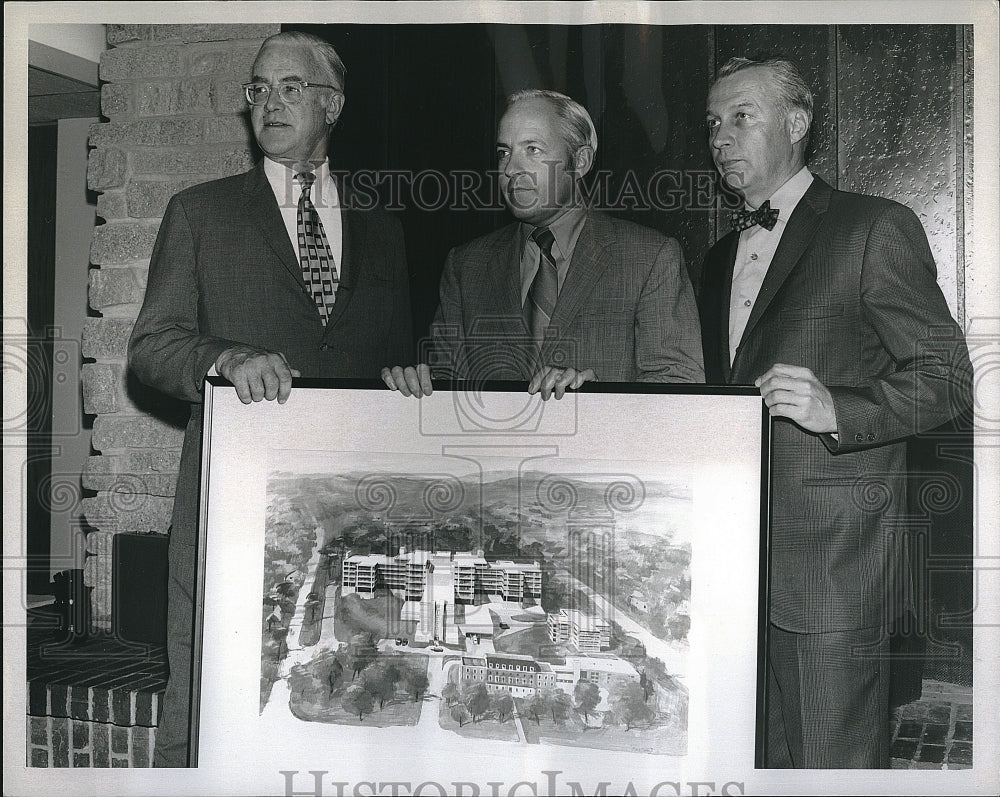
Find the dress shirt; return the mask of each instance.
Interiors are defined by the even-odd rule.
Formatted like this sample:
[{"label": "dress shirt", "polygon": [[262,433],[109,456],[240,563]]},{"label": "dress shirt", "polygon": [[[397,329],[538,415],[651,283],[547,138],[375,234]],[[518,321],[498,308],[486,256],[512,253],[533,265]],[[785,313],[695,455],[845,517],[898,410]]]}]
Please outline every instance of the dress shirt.
[{"label": "dress shirt", "polygon": [[[769,197],[771,207],[779,210],[778,219],[773,229],[769,231],[759,225],[741,231],[734,266],[730,301],[729,326],[730,360],[732,362],[743,335],[761,286],[779,243],[789,217],[812,183],[813,175],[804,167]],[[754,210],[751,206],[747,205],[747,209]]]},{"label": "dress shirt", "polygon": [[[325,232],[339,274],[341,270],[341,260],[343,248],[342,222],[337,185],[330,172],[328,163],[324,161],[315,172],[317,178],[310,191],[310,198],[316,208]],[[265,157],[264,162],[265,175],[275,195],[284,224],[294,251],[299,254],[297,227],[298,202],[301,195],[301,183],[294,179],[296,172],[280,163]]]},{"label": "dress shirt", "polygon": [[[574,207],[547,226],[554,236],[554,242],[551,249],[557,268],[558,282],[558,289],[561,290],[570,265],[575,247],[586,220],[586,207]],[[531,234],[536,228],[529,224],[521,223],[520,238],[522,242],[520,265],[521,291],[521,304],[524,305],[530,286],[538,268],[540,253],[539,246],[530,238]]]}]

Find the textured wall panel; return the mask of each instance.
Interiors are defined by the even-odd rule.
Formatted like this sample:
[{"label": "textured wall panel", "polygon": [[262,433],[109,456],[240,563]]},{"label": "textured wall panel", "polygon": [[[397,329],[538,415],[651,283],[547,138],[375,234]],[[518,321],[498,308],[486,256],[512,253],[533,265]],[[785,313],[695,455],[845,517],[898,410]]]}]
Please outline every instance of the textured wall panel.
[{"label": "textured wall panel", "polygon": [[838,57],[839,156],[843,189],[890,197],[914,209],[924,225],[938,269],[938,278],[953,314],[957,315],[957,254],[960,229],[956,181],[957,156],[965,132],[958,128],[963,100],[960,81],[964,65],[958,62],[955,26],[840,26],[838,30]]}]

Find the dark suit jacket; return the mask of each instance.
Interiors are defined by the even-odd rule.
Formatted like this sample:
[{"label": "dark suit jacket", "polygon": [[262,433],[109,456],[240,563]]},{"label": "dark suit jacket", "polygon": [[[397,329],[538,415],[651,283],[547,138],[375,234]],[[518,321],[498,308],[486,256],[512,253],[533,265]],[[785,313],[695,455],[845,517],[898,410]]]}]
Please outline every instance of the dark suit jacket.
[{"label": "dark suit jacket", "polygon": [[[222,351],[237,342],[284,353],[289,364],[305,377],[378,377],[383,365],[413,360],[412,333],[407,273],[401,225],[383,212],[349,210],[343,209],[343,253],[339,264],[340,284],[331,318],[324,327],[302,279],[298,256],[285,230],[276,200],[260,165],[245,174],[200,184],[173,196],[162,221],[152,255],[144,303],[134,326],[129,347],[129,363],[139,380],[172,396],[194,403],[200,403],[204,377]],[[197,516],[200,407],[194,406],[186,434],[173,515],[173,537],[193,545]]]},{"label": "dark suit jacket", "polygon": [[906,511],[905,437],[938,426],[969,404],[972,395],[967,349],[935,280],[935,266],[921,223],[910,209],[886,199],[835,191],[817,177],[793,212],[763,283],[731,368],[729,360],[729,300],[738,235],[730,232],[708,252],[699,295],[707,376],[709,383],[747,385],[777,362],[809,367],[834,396],[839,436],[809,434],[786,419],[776,419],[772,427],[771,622],[790,631],[819,632],[877,626],[892,618],[897,607],[886,603],[899,579],[898,557],[905,528],[896,518]]},{"label": "dark suit jacket", "polygon": [[[600,381],[702,382],[703,373],[696,304],[678,242],[648,228],[590,211],[581,232],[541,350],[541,361],[547,365],[594,369]],[[440,305],[431,330],[434,344],[433,374],[449,378],[525,380],[532,378],[536,351],[522,313],[518,222],[450,251],[440,285]]]}]

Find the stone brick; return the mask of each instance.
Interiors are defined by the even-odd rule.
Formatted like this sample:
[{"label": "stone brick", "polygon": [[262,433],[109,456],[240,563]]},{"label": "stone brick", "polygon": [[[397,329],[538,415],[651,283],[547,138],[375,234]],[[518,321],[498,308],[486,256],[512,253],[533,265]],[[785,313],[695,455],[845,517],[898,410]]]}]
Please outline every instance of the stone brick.
[{"label": "stone brick", "polygon": [[151,30],[152,26],[148,24],[108,24],[106,30],[107,41],[109,45],[114,46],[127,42],[136,41],[147,40],[151,38]]},{"label": "stone brick", "polygon": [[239,77],[244,81],[250,79],[253,64],[260,47],[260,42],[256,41],[247,42],[241,41],[233,41],[218,46],[204,47],[193,46],[189,55],[190,63],[189,70],[190,75],[227,74]]},{"label": "stone brick", "polygon": [[87,533],[85,540],[86,552],[89,554],[103,556],[111,556],[113,553],[113,547],[114,535],[106,532],[92,530]]},{"label": "stone brick", "polygon": [[106,493],[93,498],[82,499],[81,507],[87,522],[98,529],[115,533],[130,532],[146,533],[151,532],[164,533],[169,529],[173,498],[142,496],[137,506],[127,509],[116,508]]},{"label": "stone brick", "polygon": [[94,191],[102,191],[123,186],[125,182],[127,167],[127,159],[125,154],[122,150],[102,147],[90,150],[88,158],[87,180],[89,188]]},{"label": "stone brick", "polygon": [[111,764],[113,768],[127,768],[131,765],[127,757],[112,757]]},{"label": "stone brick", "polygon": [[[88,688],[75,685],[70,688],[70,715],[74,720],[81,721],[86,721],[90,719],[90,697]],[[86,573],[84,582],[86,587]],[[110,576],[110,566],[109,568],[109,578]]]},{"label": "stone brick", "polygon": [[52,755],[52,765],[55,767],[69,767],[69,720],[64,718],[60,719],[53,718],[50,735]]},{"label": "stone brick", "polygon": [[72,725],[73,745],[74,749],[82,749],[88,747],[90,743],[90,732],[91,722],[74,721]]},{"label": "stone brick", "polygon": [[38,745],[47,745],[49,739],[48,724],[49,720],[45,717],[28,717],[30,737],[30,743]]},{"label": "stone brick", "polygon": [[134,113],[134,99],[132,83],[108,83],[101,86],[101,106],[102,114],[112,120],[116,117],[131,115]]},{"label": "stone brick", "polygon": [[30,766],[38,768],[49,768],[49,757],[46,749],[38,748],[32,748]]},{"label": "stone brick", "polygon": [[135,721],[136,725],[148,727],[154,724],[154,718],[152,712],[152,692],[140,691],[135,693]]},{"label": "stone brick", "polygon": [[62,684],[50,684],[48,688],[49,694],[49,711],[52,717],[58,717],[63,718],[69,716],[69,708],[68,699],[69,691],[67,686]]},{"label": "stone brick", "polygon": [[115,485],[129,477],[142,483],[142,491],[153,495],[170,496],[174,493],[179,457],[179,448],[153,452],[140,452],[118,455],[91,456],[85,463],[82,481],[85,489],[99,491],[108,491],[114,489]]},{"label": "stone brick", "polygon": [[109,748],[109,725],[97,722],[92,729],[92,741],[93,763],[94,767],[108,767],[110,763]]},{"label": "stone brick", "polygon": [[147,260],[151,255],[159,225],[139,222],[114,222],[95,227],[91,253],[91,262],[96,265],[123,265],[142,260]]},{"label": "stone brick", "polygon": [[205,119],[204,139],[205,143],[222,143],[237,142],[248,147],[252,139],[252,132],[249,122],[249,117],[245,112],[238,115],[212,117]]},{"label": "stone brick", "polygon": [[254,160],[250,148],[190,148],[179,148],[148,149],[136,151],[132,158],[133,171],[138,174],[154,174],[158,175],[187,174],[199,175],[200,181],[208,180],[221,175],[227,175],[239,173],[248,169],[253,165]]},{"label": "stone brick", "polygon": [[246,110],[247,105],[242,86],[244,78],[231,77],[216,79],[213,83],[212,95],[214,111],[219,114],[235,114]]},{"label": "stone brick", "polygon": [[187,119],[165,120],[143,120],[123,122],[96,123],[91,126],[89,133],[90,146],[126,145],[151,146],[175,146],[199,143],[202,139],[203,123],[201,119]]},{"label": "stone brick", "polygon": [[153,448],[161,446],[167,448],[179,448],[183,441],[183,429],[166,423],[152,417],[118,418],[97,417],[93,429],[92,445],[98,451],[133,448]]},{"label": "stone brick", "polygon": [[110,584],[105,588],[91,590],[91,627],[96,632],[110,632],[112,628],[111,618],[112,614],[112,590]]},{"label": "stone brick", "polygon": [[101,219],[110,220],[122,219],[127,217],[127,211],[126,196],[124,192],[120,191],[107,191],[98,195],[97,202],[97,214]]},{"label": "stone brick", "polygon": [[127,354],[127,346],[134,320],[118,318],[87,318],[84,324],[82,339],[82,353],[84,357],[99,359],[125,359]]},{"label": "stone brick", "polygon": [[141,304],[145,290],[146,269],[124,268],[92,268],[89,273],[89,302],[92,309],[102,311],[107,308],[120,305]]},{"label": "stone brick", "polygon": [[82,388],[84,403],[84,412],[90,414],[102,414],[117,413],[119,409],[118,399],[119,391],[118,386],[122,379],[122,366],[103,363],[85,363],[82,367]]},{"label": "stone brick", "polygon": [[99,72],[101,80],[112,81],[124,79],[169,77],[183,74],[186,64],[180,47],[166,45],[137,47],[121,47],[107,50],[101,55]]},{"label": "stone brick", "polygon": [[131,762],[133,767],[137,767],[144,768],[149,767],[151,763],[150,736],[148,727],[136,726],[131,728],[132,745],[131,750]]},{"label": "stone brick", "polygon": [[151,38],[156,41],[207,42],[225,41],[241,39],[263,39],[280,31],[280,25],[276,24],[164,24],[151,26]]},{"label": "stone brick", "polygon": [[129,737],[128,728],[113,726],[111,729],[111,752],[117,754],[128,754]]},{"label": "stone brick", "polygon": [[91,756],[87,753],[74,753],[72,766],[75,768],[91,768]]},{"label": "stone brick", "polygon": [[180,191],[199,182],[199,180],[188,179],[163,181],[151,180],[135,180],[130,182],[127,189],[128,203],[128,215],[134,218],[158,218],[162,217],[170,198]]},{"label": "stone brick", "polygon": [[[108,689],[101,687],[94,687],[92,691],[92,718],[97,723],[104,723],[109,721],[110,717],[110,693]],[[88,536],[101,532],[89,532]],[[111,535],[106,535],[110,538]]]}]

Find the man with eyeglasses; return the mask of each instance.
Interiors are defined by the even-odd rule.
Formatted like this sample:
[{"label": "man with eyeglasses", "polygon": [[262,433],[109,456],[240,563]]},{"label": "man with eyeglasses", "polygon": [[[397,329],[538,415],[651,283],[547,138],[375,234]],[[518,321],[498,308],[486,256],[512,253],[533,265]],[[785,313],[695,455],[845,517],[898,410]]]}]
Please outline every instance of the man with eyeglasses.
[{"label": "man with eyeglasses", "polygon": [[412,358],[412,334],[407,271],[400,223],[379,211],[351,209],[350,194],[333,178],[327,161],[329,136],[344,107],[345,67],[334,48],[318,37],[300,32],[284,32],[266,39],[258,53],[250,82],[244,86],[253,132],[266,158],[248,173],[197,185],[175,195],[166,209],[151,259],[145,298],[129,343],[129,364],[141,382],[193,405],[182,452],[170,533],[167,648],[170,673],[158,730],[154,760],[156,766],[187,766],[194,577],[197,530],[201,400],[204,379],[213,369],[234,384],[240,401],[288,400],[292,377],[377,377],[384,363]]}]

